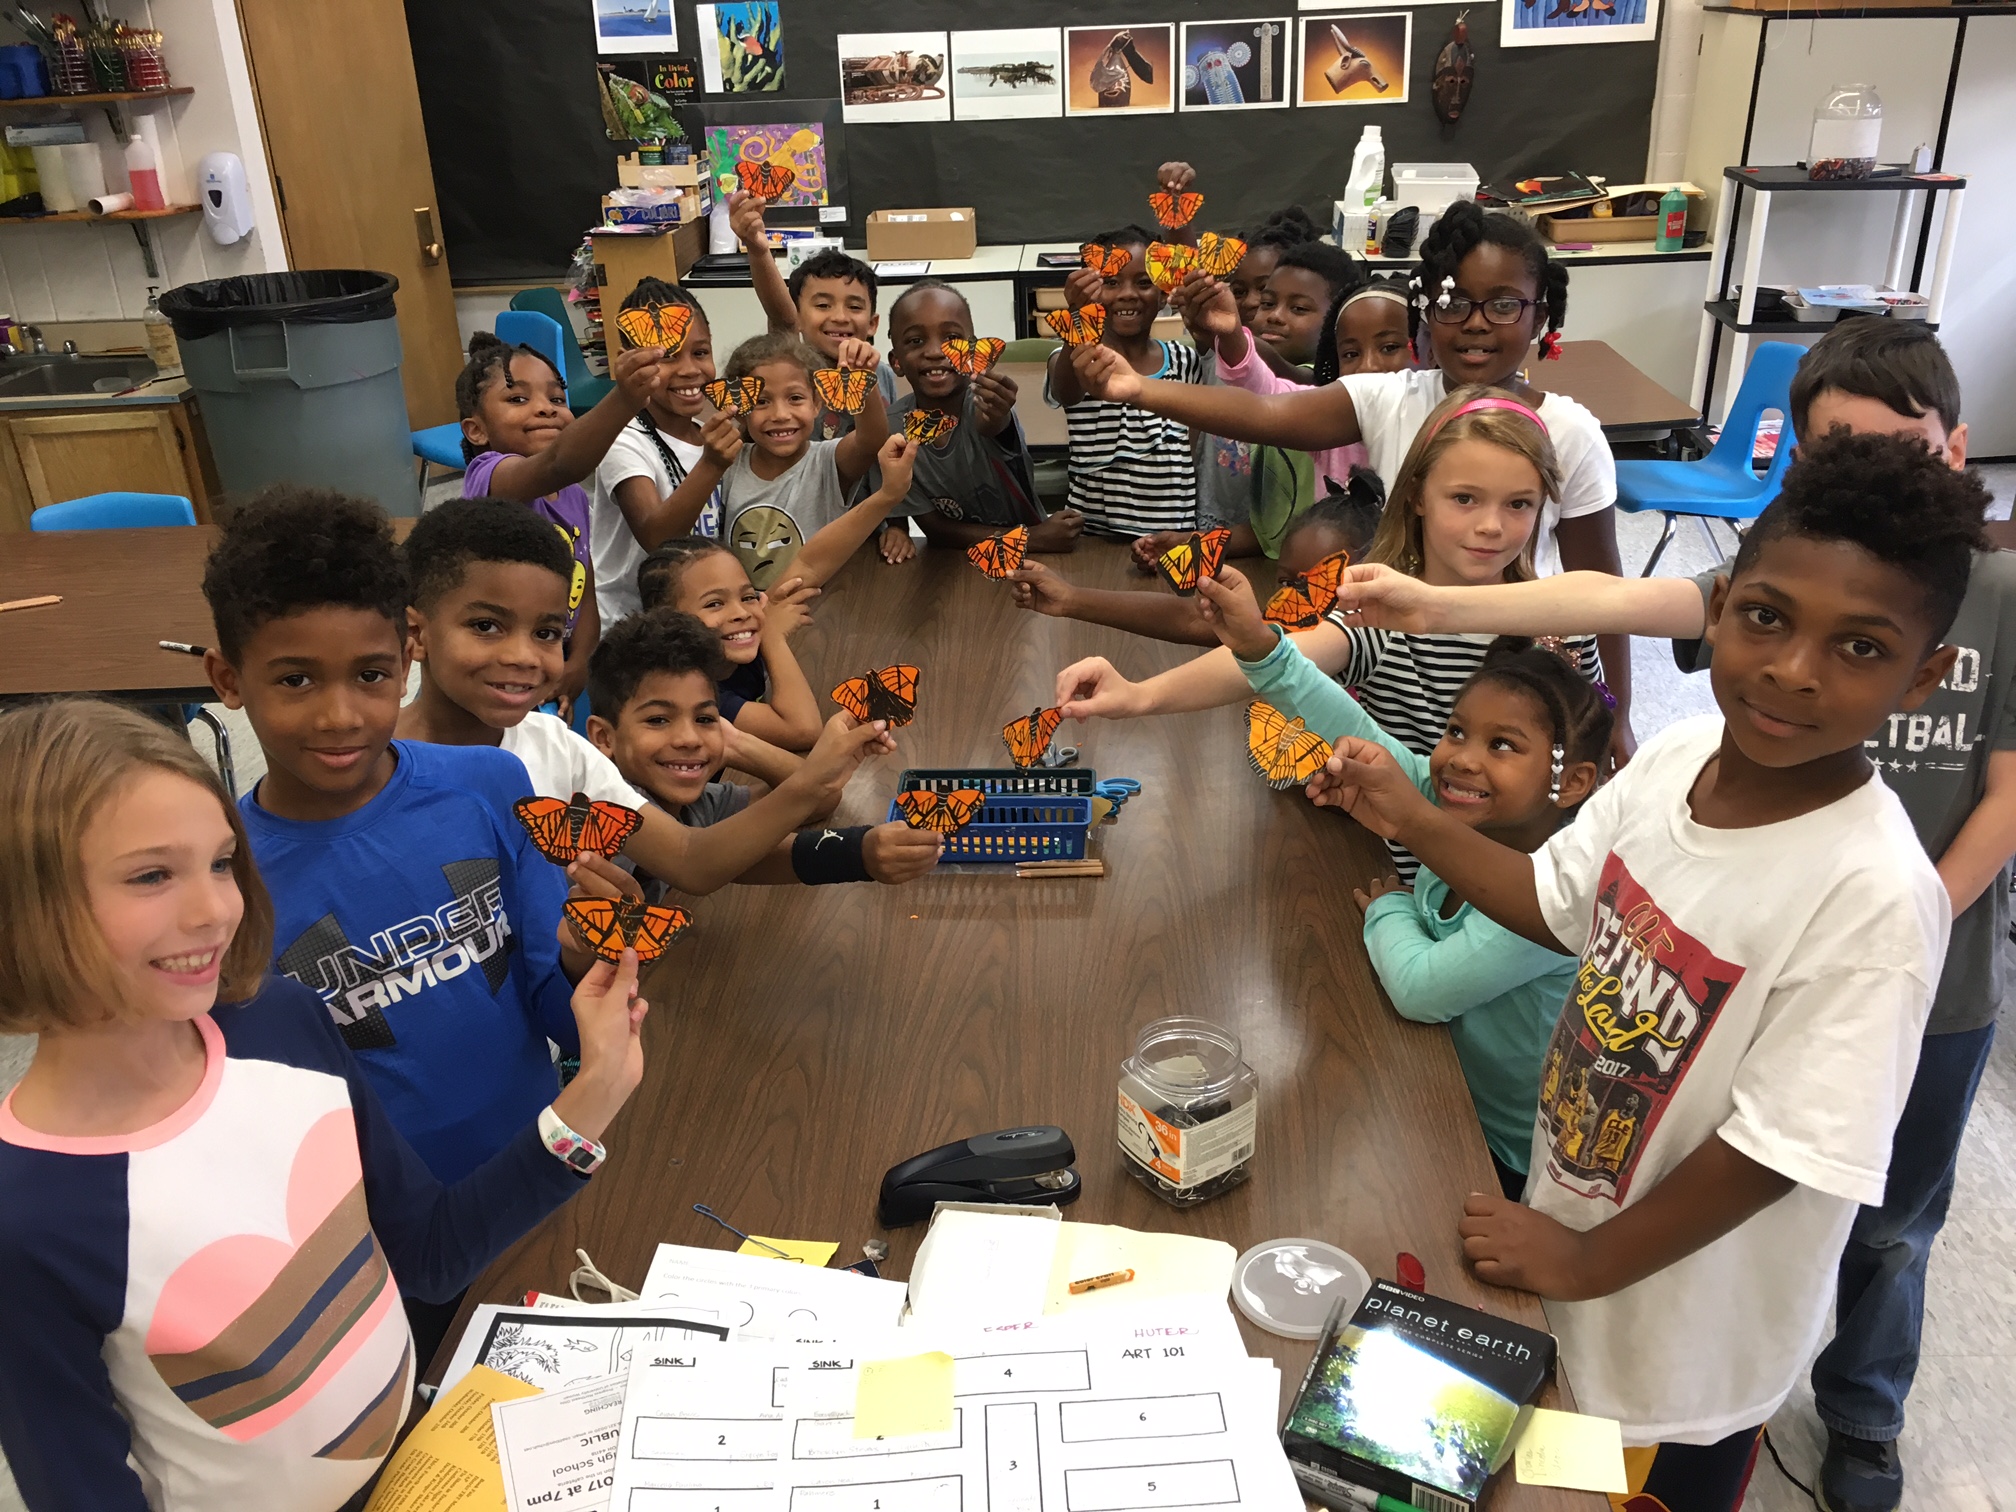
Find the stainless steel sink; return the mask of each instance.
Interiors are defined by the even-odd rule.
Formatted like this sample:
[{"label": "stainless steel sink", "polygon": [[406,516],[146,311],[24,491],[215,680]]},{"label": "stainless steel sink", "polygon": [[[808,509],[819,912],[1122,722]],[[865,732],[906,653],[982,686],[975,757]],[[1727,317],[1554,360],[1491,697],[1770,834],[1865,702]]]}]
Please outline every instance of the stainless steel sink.
[{"label": "stainless steel sink", "polygon": [[0,398],[109,394],[129,389],[152,378],[157,370],[152,362],[140,357],[51,357],[16,357],[0,362]]}]

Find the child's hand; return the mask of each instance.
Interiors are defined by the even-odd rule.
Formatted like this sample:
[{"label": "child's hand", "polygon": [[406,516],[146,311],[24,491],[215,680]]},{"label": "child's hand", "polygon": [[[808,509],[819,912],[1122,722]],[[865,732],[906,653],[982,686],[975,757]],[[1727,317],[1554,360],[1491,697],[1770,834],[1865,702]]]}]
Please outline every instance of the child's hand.
[{"label": "child's hand", "polygon": [[879,554],[884,562],[893,565],[910,560],[916,556],[916,548],[909,532],[907,521],[894,521],[885,525],[879,534],[878,545]]},{"label": "child's hand", "polygon": [[1018,389],[1013,379],[1002,374],[990,372],[975,376],[971,381],[974,403],[974,423],[980,431],[990,436],[997,434],[1003,429],[1014,410]]},{"label": "child's hand", "polygon": [[1415,634],[1436,633],[1444,629],[1439,611],[1450,590],[1435,587],[1384,564],[1367,563],[1348,566],[1338,587],[1335,608],[1350,617],[1352,625]]},{"label": "child's hand", "polygon": [[554,1112],[572,1129],[588,1138],[599,1139],[626,1099],[641,1081],[644,1065],[640,1028],[648,1011],[648,1002],[638,995],[638,961],[635,951],[625,948],[619,964],[596,959],[573,990],[572,1005],[581,1044],[581,1070],[553,1102]]},{"label": "child's hand", "polygon": [[1047,567],[1024,560],[1024,564],[1009,576],[1015,603],[1018,608],[1056,617],[1070,617],[1075,597],[1073,588],[1067,580]]},{"label": "child's hand", "polygon": [[836,805],[854,771],[867,756],[892,753],[896,747],[884,720],[859,725],[849,713],[841,711],[828,720],[818,740],[807,754],[793,778],[818,790],[823,801]]},{"label": "child's hand", "polygon": [[741,190],[729,195],[728,204],[730,227],[745,249],[769,252],[764,217],[764,200]]},{"label": "child's hand", "polygon": [[1104,288],[1105,280],[1102,274],[1091,268],[1081,267],[1067,276],[1064,287],[1067,307],[1074,310],[1100,302],[1100,296]]},{"label": "child's hand", "polygon": [[1058,674],[1055,687],[1054,705],[1067,717],[1081,721],[1090,718],[1130,718],[1145,712],[1138,686],[1120,675],[1105,658],[1091,657],[1070,665]]},{"label": "child's hand", "polygon": [[1173,194],[1187,190],[1196,181],[1196,173],[1191,165],[1183,161],[1171,161],[1161,164],[1157,171],[1158,184],[1163,191]]},{"label": "child's hand", "polygon": [[1465,1203],[1465,1215],[1459,1225],[1465,1258],[1478,1278],[1491,1284],[1522,1289],[1554,1300],[1582,1300],[1599,1294],[1586,1271],[1590,1237],[1526,1206],[1498,1196],[1471,1192]]},{"label": "child's hand", "polygon": [[[642,899],[642,888],[628,871],[594,852],[582,851],[566,869],[570,884],[568,898]],[[564,914],[557,922],[557,937],[561,950],[562,968],[571,981],[583,981],[599,959],[580,943]]]},{"label": "child's hand", "polygon": [[1372,903],[1381,897],[1396,894],[1412,894],[1412,887],[1402,881],[1396,874],[1370,881],[1365,889],[1354,890],[1353,899],[1362,915],[1368,911]]},{"label": "child's hand", "polygon": [[1209,275],[1191,272],[1171,297],[1171,304],[1176,306],[1191,329],[1216,338],[1230,337],[1242,329],[1237,302],[1228,286]]},{"label": "child's hand", "polygon": [[881,479],[880,491],[894,503],[902,501],[909,494],[918,444],[900,430],[891,434],[880,449],[878,463]]},{"label": "child's hand", "polygon": [[1117,402],[1133,402],[1141,395],[1141,378],[1128,361],[1112,348],[1100,343],[1070,349],[1072,363],[1081,385],[1090,396]]},{"label": "child's hand", "polygon": [[840,369],[874,371],[879,367],[881,359],[878,352],[871,342],[853,337],[841,339],[836,348],[836,361]]},{"label": "child's hand", "polygon": [[716,412],[702,428],[703,461],[725,472],[736,460],[745,443],[739,417],[727,412]]},{"label": "child's hand", "polygon": [[642,409],[652,396],[664,389],[663,349],[656,347],[627,349],[618,353],[610,362],[610,377],[627,401],[633,402],[636,408]]},{"label": "child's hand", "polygon": [[1134,567],[1141,572],[1152,572],[1157,559],[1175,545],[1186,543],[1193,532],[1189,531],[1160,531],[1136,538],[1129,546]]},{"label": "child's hand", "polygon": [[1228,565],[1221,565],[1217,576],[1201,576],[1198,582],[1199,615],[1222,643],[1241,660],[1251,664],[1271,654],[1279,639],[1274,626],[1265,620],[1246,576]]},{"label": "child's hand", "polygon": [[1393,839],[1424,809],[1432,813],[1432,806],[1401,770],[1391,753],[1377,743],[1349,736],[1336,742],[1331,760],[1310,780],[1305,792],[1316,805],[1340,807],[1379,837]]},{"label": "child's hand", "polygon": [[942,837],[929,831],[917,830],[899,820],[871,827],[863,838],[863,863],[873,879],[884,884],[896,885],[912,881],[927,874],[936,866],[943,849]]},{"label": "child's hand", "polygon": [[787,638],[811,622],[810,604],[823,592],[820,587],[807,584],[803,578],[794,576],[785,580],[763,595],[763,634]]},{"label": "child's hand", "polygon": [[1084,518],[1081,511],[1067,507],[1056,511],[1030,530],[1027,550],[1033,552],[1069,552],[1074,550],[1084,529]]}]

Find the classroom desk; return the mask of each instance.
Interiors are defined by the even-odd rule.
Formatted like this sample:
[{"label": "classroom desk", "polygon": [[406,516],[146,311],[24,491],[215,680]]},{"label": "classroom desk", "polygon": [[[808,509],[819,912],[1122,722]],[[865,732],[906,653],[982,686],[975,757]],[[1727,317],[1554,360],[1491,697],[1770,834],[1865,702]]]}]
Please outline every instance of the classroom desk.
[{"label": "classroom desk", "polygon": [[[696,924],[647,975],[646,1078],[607,1136],[610,1160],[583,1195],[500,1259],[470,1291],[470,1304],[563,1289],[580,1246],[614,1279],[637,1286],[659,1241],[719,1249],[736,1241],[691,1209],[703,1202],[751,1233],[837,1240],[847,1264],[874,1235],[878,1180],[894,1162],[954,1139],[1028,1122],[1058,1123],[1074,1137],[1085,1191],[1067,1218],[1221,1237],[1241,1250],[1270,1237],[1318,1236],[1342,1243],[1376,1275],[1391,1275],[1397,1250],[1421,1257],[1433,1293],[1544,1328],[1535,1298],[1480,1284],[1463,1269],[1456,1227],[1464,1193],[1497,1187],[1446,1030],[1402,1022],[1383,1001],[1362,946],[1350,889],[1387,868],[1378,843],[1346,819],[1265,787],[1248,767],[1241,706],[1184,716],[1062,731],[1101,774],[1135,776],[1144,788],[1093,842],[1113,870],[1104,880],[1022,881],[990,867],[901,887],[731,887],[692,904]],[[929,550],[897,569],[859,555],[829,587],[795,646],[816,688],[899,658],[922,667],[918,720],[896,733],[902,749],[856,776],[835,823],[883,820],[901,768],[1007,764],[997,732],[1005,721],[1051,701],[1054,672],[1075,657],[1099,652],[1141,676],[1198,653],[1022,611],[955,553]],[[1116,1070],[1145,1022],[1189,1012],[1235,1028],[1262,1080],[1255,1176],[1233,1192],[1189,1212],[1169,1208],[1124,1174],[1114,1135]],[[1118,543],[1093,542],[1047,563],[1083,582],[1148,590]],[[1600,1498],[1513,1486],[1507,1473],[1486,1507],[1596,1512]],[[1249,1348],[1282,1364],[1285,1408],[1312,1350],[1240,1322]],[[889,1276],[907,1276],[923,1226],[889,1232]]]},{"label": "classroom desk", "polygon": [[1699,425],[1701,416],[1692,404],[1674,395],[1638,369],[1605,342],[1596,340],[1563,341],[1558,360],[1530,364],[1526,379],[1544,392],[1553,392],[1578,401],[1595,415],[1610,441],[1663,440],[1679,429]]}]

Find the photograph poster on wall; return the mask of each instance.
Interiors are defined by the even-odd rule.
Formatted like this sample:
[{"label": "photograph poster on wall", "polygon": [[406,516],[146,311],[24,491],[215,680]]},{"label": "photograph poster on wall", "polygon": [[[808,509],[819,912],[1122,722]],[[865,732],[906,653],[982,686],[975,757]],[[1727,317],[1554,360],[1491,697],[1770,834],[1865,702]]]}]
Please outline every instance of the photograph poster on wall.
[{"label": "photograph poster on wall", "polygon": [[1521,47],[1657,41],[1658,0],[1502,0],[1499,46]]},{"label": "photograph poster on wall", "polygon": [[908,121],[950,121],[951,109],[947,32],[916,31],[837,35],[843,119],[849,124]]},{"label": "photograph poster on wall", "polygon": [[1378,13],[1350,10],[1325,13],[1303,13],[1298,16],[1300,27],[1297,104],[1307,106],[1395,104],[1407,102],[1411,41],[1412,13]]},{"label": "photograph poster on wall", "polygon": [[1063,62],[1061,32],[1055,28],[954,31],[950,36],[953,116],[961,120],[983,120],[1056,117],[1063,113]]},{"label": "photograph poster on wall", "polygon": [[1185,23],[1180,28],[1183,72],[1180,108],[1185,111],[1284,108],[1290,104],[1289,64],[1293,40],[1293,18],[1283,17]]},{"label": "photograph poster on wall", "polygon": [[597,53],[605,55],[668,52],[677,47],[673,0],[594,0],[594,14],[597,36]]},{"label": "photograph poster on wall", "polygon": [[1120,27],[1075,27],[1066,29],[1066,113],[1075,117],[1172,112],[1178,80],[1174,66],[1175,28],[1171,23]]}]

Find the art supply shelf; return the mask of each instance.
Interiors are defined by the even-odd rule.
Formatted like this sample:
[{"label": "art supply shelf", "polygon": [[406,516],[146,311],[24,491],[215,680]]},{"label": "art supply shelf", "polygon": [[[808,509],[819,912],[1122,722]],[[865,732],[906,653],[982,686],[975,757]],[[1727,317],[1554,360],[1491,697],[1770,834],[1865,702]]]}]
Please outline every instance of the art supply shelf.
[{"label": "art supply shelf", "polygon": [[0,99],[0,109],[39,107],[65,108],[88,104],[102,107],[116,139],[123,148],[131,138],[122,105],[140,101],[164,100],[194,95],[194,86],[179,86],[160,90],[103,92],[4,99]]}]

